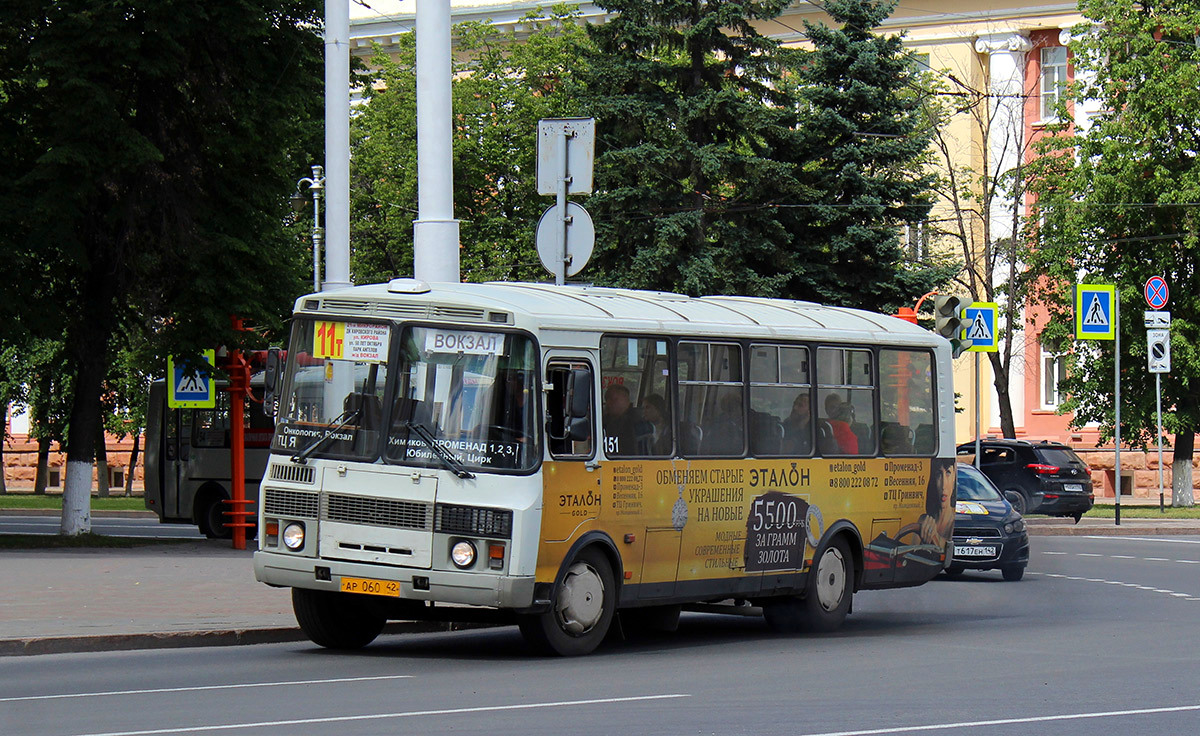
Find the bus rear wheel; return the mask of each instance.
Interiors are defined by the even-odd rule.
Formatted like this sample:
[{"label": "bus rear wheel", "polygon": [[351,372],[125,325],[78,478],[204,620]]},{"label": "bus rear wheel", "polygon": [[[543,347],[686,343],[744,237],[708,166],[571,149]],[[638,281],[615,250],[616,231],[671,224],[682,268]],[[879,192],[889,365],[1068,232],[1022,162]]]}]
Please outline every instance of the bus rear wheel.
[{"label": "bus rear wheel", "polygon": [[358,595],[298,588],[292,588],[293,608],[297,622],[304,633],[313,643],[326,648],[344,650],[360,649],[371,643],[382,631],[387,619],[380,606]]},{"label": "bus rear wheel", "polygon": [[521,633],[533,647],[545,653],[563,656],[580,656],[594,651],[607,634],[614,615],[616,603],[616,587],[612,568],[606,557],[597,548],[588,548],[581,551],[568,568],[556,592],[550,610],[542,613],[522,615],[518,620]]},{"label": "bus rear wheel", "polygon": [[840,627],[848,614],[853,592],[854,570],[853,560],[846,542],[839,537],[829,541],[815,557],[808,576],[805,595],[801,597],[788,597],[769,602],[763,606],[764,617],[771,628],[786,633],[810,632],[817,633],[829,633]]}]

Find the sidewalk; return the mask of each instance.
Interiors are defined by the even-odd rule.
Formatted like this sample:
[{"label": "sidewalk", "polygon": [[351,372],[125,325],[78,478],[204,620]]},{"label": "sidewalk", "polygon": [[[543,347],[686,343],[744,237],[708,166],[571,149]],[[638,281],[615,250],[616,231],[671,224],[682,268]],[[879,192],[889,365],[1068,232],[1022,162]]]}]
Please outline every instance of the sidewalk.
[{"label": "sidewalk", "polygon": [[[268,587],[254,580],[250,551],[235,551],[228,540],[208,540],[175,544],[162,544],[122,549],[0,551],[0,589],[7,592],[0,600],[0,656],[10,655],[262,643],[304,640],[292,614],[289,590]],[[1085,519],[1076,526],[1072,519],[1030,518],[1030,535],[1105,535],[1138,536],[1173,534],[1200,535],[1200,520],[1124,519],[1119,527],[1110,519]],[[439,622],[392,622],[384,633],[442,631],[453,627]]]}]

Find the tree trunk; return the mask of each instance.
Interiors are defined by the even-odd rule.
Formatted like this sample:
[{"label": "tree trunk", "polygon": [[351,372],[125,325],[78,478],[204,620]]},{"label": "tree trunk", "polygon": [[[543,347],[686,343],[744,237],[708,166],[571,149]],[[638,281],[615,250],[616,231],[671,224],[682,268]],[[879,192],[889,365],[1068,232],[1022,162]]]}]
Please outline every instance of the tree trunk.
[{"label": "tree trunk", "polygon": [[34,490],[34,495],[44,495],[48,484],[48,466],[51,442],[49,438],[37,438],[38,446]]},{"label": "tree trunk", "polygon": [[96,484],[98,497],[103,498],[108,498],[110,494],[106,439],[103,423],[100,424],[97,434],[96,457],[95,468],[96,466]]},{"label": "tree trunk", "polygon": [[133,433],[133,447],[130,454],[130,458],[125,478],[125,496],[129,498],[132,494],[133,479],[135,472],[139,456],[140,440],[140,432]]},{"label": "tree trunk", "polygon": [[1015,424],[1012,407],[1009,376],[1002,364],[999,352],[987,354],[994,373],[994,385],[998,400],[1000,425],[1002,436],[1006,438],[1015,438]]},{"label": "tree trunk", "polygon": [[62,506],[61,534],[73,536],[88,533],[91,529],[90,507],[93,464],[96,458],[96,440],[101,430],[99,394],[102,386],[105,364],[107,331],[103,331],[99,340],[92,336],[84,337],[78,347],[74,392],[70,416],[66,467]]},{"label": "tree trunk", "polygon": [[1172,469],[1172,507],[1194,507],[1193,479],[1194,428],[1185,425],[1175,436]]}]

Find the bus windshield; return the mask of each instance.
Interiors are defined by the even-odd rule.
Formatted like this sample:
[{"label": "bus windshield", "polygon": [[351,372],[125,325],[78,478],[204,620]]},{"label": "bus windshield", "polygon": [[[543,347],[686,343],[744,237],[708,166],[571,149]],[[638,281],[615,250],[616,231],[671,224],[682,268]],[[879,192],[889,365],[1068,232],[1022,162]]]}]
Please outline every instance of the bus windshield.
[{"label": "bus windshield", "polygon": [[521,335],[447,328],[414,326],[405,328],[401,338],[399,363],[394,372],[395,388],[385,460],[406,465],[441,465],[431,441],[448,452],[466,468],[480,470],[532,470],[538,458],[535,415],[536,359],[533,341]]},{"label": "bus windshield", "polygon": [[384,424],[383,405],[387,376],[387,356],[392,328],[381,324],[310,320],[298,320],[293,330],[279,418],[280,422],[272,448],[302,459],[309,456],[370,460],[377,458]]}]

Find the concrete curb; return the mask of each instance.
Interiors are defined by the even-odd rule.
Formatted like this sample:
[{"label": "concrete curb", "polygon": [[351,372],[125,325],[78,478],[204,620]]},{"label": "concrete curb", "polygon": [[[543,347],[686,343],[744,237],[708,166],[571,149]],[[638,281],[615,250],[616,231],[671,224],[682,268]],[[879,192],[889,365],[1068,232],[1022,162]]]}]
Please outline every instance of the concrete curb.
[{"label": "concrete curb", "polygon": [[[91,510],[90,515],[94,518],[158,518],[153,511],[146,510]],[[9,508],[0,510],[0,516],[20,516],[24,517],[43,516],[56,517],[61,516],[61,511],[57,509],[41,509]]]},{"label": "concrete curb", "polygon": [[[163,633],[111,634],[84,636],[36,637],[0,640],[0,657],[13,656],[200,647],[283,643],[308,640],[306,636],[298,627],[278,627]],[[380,636],[406,634],[432,633],[496,627],[501,624],[405,621],[388,623]]]},{"label": "concrete curb", "polygon": [[1034,536],[1128,536],[1132,535],[1145,536],[1161,536],[1200,535],[1200,526],[1187,527],[1169,526],[1105,526],[1101,527],[1085,526],[1040,526],[1031,524],[1027,527],[1029,535]]}]

